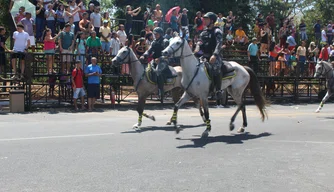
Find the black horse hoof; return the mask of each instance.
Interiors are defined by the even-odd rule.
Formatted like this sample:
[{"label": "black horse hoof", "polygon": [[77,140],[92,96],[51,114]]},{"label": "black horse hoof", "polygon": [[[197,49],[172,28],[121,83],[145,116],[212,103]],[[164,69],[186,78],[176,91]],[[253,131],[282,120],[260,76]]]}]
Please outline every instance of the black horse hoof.
[{"label": "black horse hoof", "polygon": [[230,131],[233,131],[235,127],[233,123],[231,124],[230,125]]}]

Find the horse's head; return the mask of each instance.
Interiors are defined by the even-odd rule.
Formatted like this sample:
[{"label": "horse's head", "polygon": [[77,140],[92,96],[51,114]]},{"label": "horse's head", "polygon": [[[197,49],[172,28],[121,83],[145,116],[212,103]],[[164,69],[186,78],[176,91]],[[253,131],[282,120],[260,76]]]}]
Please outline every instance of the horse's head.
[{"label": "horse's head", "polygon": [[[325,62],[323,61],[319,61],[321,62],[318,62],[315,68],[315,72],[314,77],[317,78],[326,76],[327,74],[330,70],[330,68],[329,64],[328,67]],[[327,68],[328,68],[329,68],[328,70]]]},{"label": "horse's head", "polygon": [[119,50],[119,51],[116,56],[112,59],[112,65],[114,65],[118,66],[124,63],[131,63],[130,60],[130,55],[131,51],[129,47],[126,46]]},{"label": "horse's head", "polygon": [[170,42],[168,47],[167,47],[162,51],[162,55],[165,56],[169,56],[167,57],[173,56],[174,58],[177,57],[181,57],[183,54],[184,44],[185,46],[186,40],[184,38],[176,37],[174,38],[173,38],[171,42]]}]

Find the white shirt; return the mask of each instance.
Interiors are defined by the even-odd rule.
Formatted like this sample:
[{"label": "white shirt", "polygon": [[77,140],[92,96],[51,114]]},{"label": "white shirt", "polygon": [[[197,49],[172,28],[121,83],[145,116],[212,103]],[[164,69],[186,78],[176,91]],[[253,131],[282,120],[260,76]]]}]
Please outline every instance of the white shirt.
[{"label": "white shirt", "polygon": [[116,38],[112,38],[110,42],[110,46],[111,44],[110,48],[112,49],[111,55],[115,55],[116,56],[120,49],[120,42],[118,38],[114,39]]},{"label": "white shirt", "polygon": [[118,30],[117,33],[119,39],[121,44],[122,44],[124,47],[127,39],[127,36],[125,32],[125,31]]},{"label": "white shirt", "polygon": [[101,17],[100,13],[96,13],[94,12],[92,13],[91,13],[90,17],[90,21],[91,21],[93,26],[96,27],[101,27]]},{"label": "white shirt", "polygon": [[322,30],[321,35],[321,41],[323,42],[327,42],[327,37],[326,39],[327,35],[326,37],[326,31],[324,30]]},{"label": "white shirt", "polygon": [[45,19],[48,21],[54,21],[55,19],[53,15],[52,14],[52,13],[55,14],[55,11],[53,10],[50,11],[48,10],[45,11],[45,16],[49,16],[48,15],[50,16]]},{"label": "white shirt", "polygon": [[[73,17],[74,22],[79,22],[80,21],[80,17],[78,12],[74,14]],[[71,13],[75,12],[74,11],[77,7],[77,5],[73,6],[70,6]]]},{"label": "white shirt", "polygon": [[29,35],[28,33],[23,31],[24,32],[18,33],[20,32],[16,31],[13,34],[13,39],[15,39],[13,50],[16,52],[24,52],[26,48],[28,40],[29,40]]}]

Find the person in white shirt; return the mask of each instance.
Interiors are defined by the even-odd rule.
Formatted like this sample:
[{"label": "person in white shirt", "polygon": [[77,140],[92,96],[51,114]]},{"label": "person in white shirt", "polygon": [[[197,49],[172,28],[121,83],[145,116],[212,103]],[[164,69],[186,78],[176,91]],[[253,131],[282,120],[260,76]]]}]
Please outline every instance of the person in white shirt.
[{"label": "person in white shirt", "polygon": [[323,43],[327,42],[327,36],[326,31],[326,27],[324,27],[321,33],[321,42]]},{"label": "person in white shirt", "polygon": [[101,17],[100,12],[99,14],[100,9],[99,7],[95,7],[94,11],[95,12],[91,13],[90,18],[90,20],[98,37],[100,37],[99,33],[101,25]]},{"label": "person in white shirt", "polygon": [[120,41],[118,37],[117,38],[117,33],[113,31],[112,33],[112,37],[110,43],[110,52],[112,56],[116,56],[118,52],[120,49]]},{"label": "person in white shirt", "polygon": [[79,17],[78,9],[80,12],[80,7],[82,6],[83,2],[81,2],[77,5],[76,6],[76,1],[74,0],[70,0],[69,3],[71,12],[73,15],[74,23],[75,27],[75,31],[74,35],[75,34],[79,31],[80,31],[79,25],[80,19],[80,15]]},{"label": "person in white shirt", "polygon": [[[17,27],[17,31],[14,32],[13,35],[14,42],[13,53],[11,57],[12,59],[12,65],[14,76],[12,76],[12,79],[22,79],[23,77],[25,66],[25,54],[30,46],[29,34],[28,33],[24,31],[24,27],[22,24],[18,24]],[[16,65],[17,59],[19,59],[21,66],[20,65],[21,70],[21,74],[19,75],[17,74],[17,70]]]},{"label": "person in white shirt", "polygon": [[117,32],[118,37],[121,44],[121,46],[125,46],[126,44],[127,36],[124,30],[124,25],[122,24],[119,25],[119,30]]}]

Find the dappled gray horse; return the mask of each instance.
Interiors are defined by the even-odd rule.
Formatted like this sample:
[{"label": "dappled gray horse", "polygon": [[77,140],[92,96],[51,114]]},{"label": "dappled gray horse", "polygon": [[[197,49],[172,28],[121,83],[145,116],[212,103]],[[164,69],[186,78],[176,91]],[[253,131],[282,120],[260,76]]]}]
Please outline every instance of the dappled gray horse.
[{"label": "dappled gray horse", "polygon": [[[201,136],[206,137],[211,130],[211,123],[209,117],[208,102],[208,98],[211,81],[206,72],[206,67],[195,57],[186,40],[177,36],[171,41],[169,45],[162,53],[165,56],[170,56],[180,58],[180,61],[183,73],[181,83],[185,90],[185,91],[180,100],[175,105],[172,120],[178,134],[180,130],[177,125],[177,113],[179,108],[192,97],[197,97],[200,101],[200,103],[204,110],[204,116],[206,124],[206,129]],[[241,109],[243,117],[243,126],[237,132],[244,132],[247,122],[245,106],[242,97],[247,86],[249,86],[254,97],[256,105],[257,105],[261,114],[262,120],[264,120],[266,116],[265,107],[267,103],[260,88],[260,85],[254,72],[251,68],[242,66],[235,62],[229,62],[235,70],[235,74],[231,78],[223,79],[221,89],[224,90],[227,88],[229,94],[232,96],[238,107],[230,122],[230,130],[234,130],[234,120]]]},{"label": "dappled gray horse", "polygon": [[314,77],[318,78],[321,77],[325,77],[327,81],[326,83],[327,85],[327,92],[325,96],[323,98],[319,106],[315,112],[318,113],[320,112],[323,107],[323,106],[325,103],[330,97],[334,92],[334,71],[332,66],[331,63],[323,61],[321,61],[317,63]]},{"label": "dappled gray horse", "polygon": [[[148,69],[143,65],[141,63],[136,56],[132,49],[126,46],[121,49],[118,53],[112,60],[112,65],[120,65],[124,63],[128,63],[134,84],[133,83],[134,88],[137,93],[138,97],[138,102],[137,111],[139,115],[138,122],[132,127],[135,129],[139,129],[142,123],[142,116],[143,116],[155,121],[155,116],[144,113],[144,108],[147,97],[153,93],[157,92],[158,90],[157,84],[153,82],[149,78],[147,71]],[[181,88],[182,68],[180,67],[170,67],[172,71],[174,71],[177,76],[173,81],[164,85],[164,91],[169,91],[180,86]],[[178,92],[172,92],[172,94],[178,94]],[[166,61],[161,61],[164,62]]]}]

